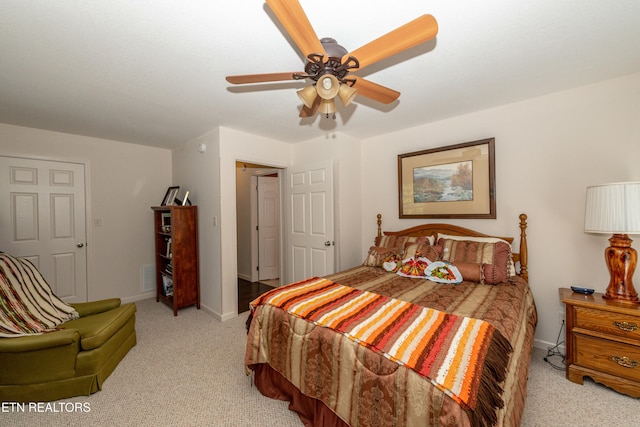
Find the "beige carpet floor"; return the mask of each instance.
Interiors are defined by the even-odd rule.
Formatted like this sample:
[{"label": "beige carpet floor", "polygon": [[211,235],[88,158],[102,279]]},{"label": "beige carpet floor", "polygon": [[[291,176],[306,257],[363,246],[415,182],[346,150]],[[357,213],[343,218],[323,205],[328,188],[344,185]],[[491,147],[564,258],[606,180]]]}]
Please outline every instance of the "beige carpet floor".
[{"label": "beige carpet floor", "polygon": [[[44,405],[39,411],[6,411],[6,404],[0,412],[0,426],[265,426],[282,427],[302,425],[296,415],[288,410],[286,403],[262,397],[244,373],[243,360],[246,335],[244,325],[247,313],[226,322],[218,321],[205,311],[192,308],[182,309],[175,318],[170,308],[153,300],[138,301],[137,326],[138,342],[104,384],[102,392],[56,402],[48,408]],[[621,395],[588,379],[582,387],[564,379],[564,372],[556,370],[543,360],[547,352],[536,348],[533,355],[523,426],[640,426],[640,400]],[[66,411],[79,406],[81,411]]]}]

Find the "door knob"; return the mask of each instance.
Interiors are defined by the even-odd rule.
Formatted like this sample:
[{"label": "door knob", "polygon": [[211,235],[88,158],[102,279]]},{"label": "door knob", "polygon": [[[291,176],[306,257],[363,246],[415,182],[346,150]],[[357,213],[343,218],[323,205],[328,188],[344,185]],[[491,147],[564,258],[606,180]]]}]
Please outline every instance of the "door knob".
[{"label": "door knob", "polygon": [[76,245],[79,249],[80,248],[84,247],[84,243],[79,243]]},{"label": "door knob", "polygon": [[326,241],[324,244],[324,246],[328,247],[331,246],[331,242],[330,241]]}]

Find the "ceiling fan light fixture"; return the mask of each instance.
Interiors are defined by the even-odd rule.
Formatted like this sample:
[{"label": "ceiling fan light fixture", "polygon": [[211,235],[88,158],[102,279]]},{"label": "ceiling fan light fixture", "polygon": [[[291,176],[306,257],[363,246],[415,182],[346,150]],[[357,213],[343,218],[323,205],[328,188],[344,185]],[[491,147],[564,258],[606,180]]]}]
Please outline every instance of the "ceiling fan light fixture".
[{"label": "ceiling fan light fixture", "polygon": [[[333,38],[327,37],[319,39],[298,0],[267,0],[267,4],[300,51],[307,59],[303,72],[291,72],[227,76],[227,82],[234,84],[241,84],[310,79],[316,85],[296,91],[304,104],[299,117],[311,117],[319,110],[328,116],[336,111],[335,98],[339,97],[344,106],[350,105],[356,94],[388,105],[400,96],[399,92],[361,78],[348,77],[349,73],[365,68],[434,38],[438,32],[438,23],[432,15],[425,14],[371,41],[352,51],[348,51]],[[357,84],[357,89],[352,88]]]},{"label": "ceiling fan light fixture", "polygon": [[328,37],[320,38],[320,42],[324,48],[326,53],[328,57],[333,58],[341,58],[349,53],[343,46],[339,45],[335,39]]},{"label": "ceiling fan light fixture", "polygon": [[345,107],[346,107],[352,102],[355,97],[357,93],[357,89],[354,88],[346,84],[341,84],[339,88],[338,96]]},{"label": "ceiling fan light fixture", "polygon": [[316,86],[316,90],[318,95],[325,100],[331,100],[337,96],[340,89],[340,83],[334,75],[330,74],[323,74],[318,80]]},{"label": "ceiling fan light fixture", "polygon": [[297,91],[297,94],[307,108],[312,108],[314,102],[318,95],[316,88],[313,84],[302,89]]},{"label": "ceiling fan light fixture", "polygon": [[326,115],[327,117],[332,114],[335,114],[336,110],[336,107],[333,99],[322,99],[319,106],[318,111],[322,114]]}]

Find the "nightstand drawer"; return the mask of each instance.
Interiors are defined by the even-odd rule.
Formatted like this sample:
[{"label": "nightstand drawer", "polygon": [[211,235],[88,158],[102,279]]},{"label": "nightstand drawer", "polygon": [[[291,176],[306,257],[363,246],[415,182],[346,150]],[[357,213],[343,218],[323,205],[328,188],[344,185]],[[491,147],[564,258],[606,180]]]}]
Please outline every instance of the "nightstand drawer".
[{"label": "nightstand drawer", "polygon": [[604,372],[636,381],[640,381],[640,347],[634,346],[578,334],[574,334],[576,353],[575,364],[602,372]]},{"label": "nightstand drawer", "polygon": [[575,307],[576,313],[576,327],[578,327],[606,334],[636,340],[640,343],[640,317],[621,314],[600,310],[596,310],[583,307]]}]

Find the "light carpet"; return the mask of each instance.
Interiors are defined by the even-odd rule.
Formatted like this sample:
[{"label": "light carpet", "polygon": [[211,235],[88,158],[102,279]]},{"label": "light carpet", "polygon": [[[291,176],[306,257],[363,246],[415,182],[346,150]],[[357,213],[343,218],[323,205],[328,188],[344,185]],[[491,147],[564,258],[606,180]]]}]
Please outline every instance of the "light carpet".
[{"label": "light carpet", "polygon": [[[263,397],[245,376],[243,363],[246,337],[245,324],[247,313],[226,322],[220,322],[204,311],[193,307],[180,310],[175,318],[170,308],[152,299],[136,302],[138,307],[136,327],[138,342],[103,385],[102,392],[55,402],[58,407],[22,411],[3,406],[0,412],[0,425],[23,426],[174,426],[259,426],[272,427],[303,426],[296,415],[287,408],[287,403]],[[535,348],[531,364],[523,426],[627,426],[640,425],[638,416],[639,400],[622,395],[587,379],[582,387],[565,380],[563,371],[556,370],[543,360],[547,352]],[[65,412],[74,405],[82,407],[83,411]]]}]

